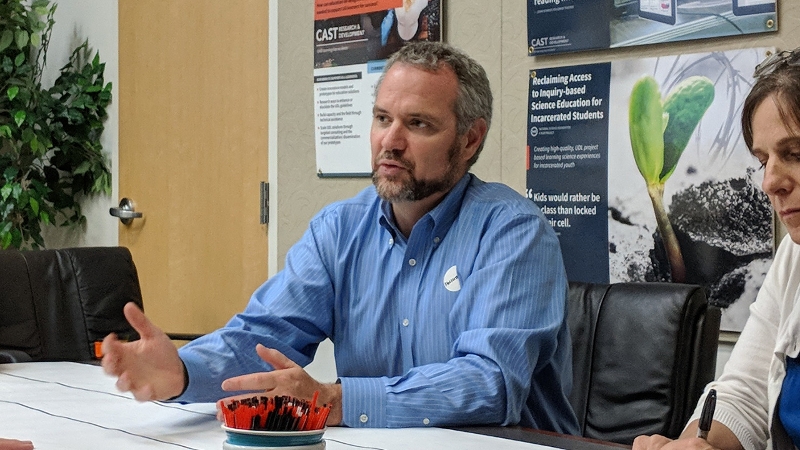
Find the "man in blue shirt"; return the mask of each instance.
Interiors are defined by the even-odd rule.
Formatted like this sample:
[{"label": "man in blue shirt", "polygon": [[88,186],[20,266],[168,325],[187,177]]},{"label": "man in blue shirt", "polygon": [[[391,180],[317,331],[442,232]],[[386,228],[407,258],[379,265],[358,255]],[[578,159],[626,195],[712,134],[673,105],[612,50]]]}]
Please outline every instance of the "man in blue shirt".
[{"label": "man in blue shirt", "polygon": [[[492,95],[484,69],[463,53],[443,43],[418,42],[407,45],[390,59],[376,90],[371,132],[374,184],[353,198],[327,206],[313,218],[302,239],[289,251],[284,269],[255,291],[246,309],[223,328],[176,350],[168,338],[132,305],[126,306],[126,315],[143,339],[125,344],[110,335],[104,342],[103,368],[119,378],[116,386],[142,400],[214,401],[244,390],[308,398],[320,391],[320,401],[333,406],[327,424],[355,427],[407,427],[487,424],[523,426],[576,434],[578,425],[567,398],[571,383],[571,348],[565,315],[567,283],[557,237],[536,205],[504,185],[484,182],[468,172],[482,149],[492,116]],[[339,381],[329,384],[318,383],[302,369],[313,357],[319,343],[326,338],[332,339]]]}]

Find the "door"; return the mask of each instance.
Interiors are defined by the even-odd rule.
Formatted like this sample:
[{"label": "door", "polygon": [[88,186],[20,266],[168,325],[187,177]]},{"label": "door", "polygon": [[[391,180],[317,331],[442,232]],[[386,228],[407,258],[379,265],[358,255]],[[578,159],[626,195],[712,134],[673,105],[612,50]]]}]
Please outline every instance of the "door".
[{"label": "door", "polygon": [[223,325],[233,314],[242,310],[250,295],[267,277],[267,228],[260,223],[260,183],[267,178],[267,132],[268,2],[264,0],[119,0],[119,196],[132,199],[143,217],[127,225],[120,224],[119,244],[129,248],[137,265],[146,314],[165,331],[180,333],[205,333]]}]

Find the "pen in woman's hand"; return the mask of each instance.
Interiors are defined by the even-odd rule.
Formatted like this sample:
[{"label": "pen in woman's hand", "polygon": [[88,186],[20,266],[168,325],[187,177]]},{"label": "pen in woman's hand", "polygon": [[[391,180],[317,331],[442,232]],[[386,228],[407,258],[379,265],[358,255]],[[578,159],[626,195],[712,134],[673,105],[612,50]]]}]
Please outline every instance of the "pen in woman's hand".
[{"label": "pen in woman's hand", "polygon": [[708,433],[711,427],[716,403],[716,392],[714,389],[710,389],[705,400],[698,427],[697,436],[698,438],[707,439]]}]

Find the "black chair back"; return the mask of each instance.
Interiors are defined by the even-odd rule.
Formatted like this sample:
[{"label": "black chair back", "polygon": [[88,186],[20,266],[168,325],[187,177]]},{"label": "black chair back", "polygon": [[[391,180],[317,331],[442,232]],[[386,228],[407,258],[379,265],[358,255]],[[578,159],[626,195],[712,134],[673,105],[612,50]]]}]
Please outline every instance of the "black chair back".
[{"label": "black chair back", "polygon": [[635,283],[595,284],[571,282],[569,293],[568,319],[572,338],[573,358],[573,389],[569,398],[579,420],[582,435],[586,437],[627,444],[640,434],[659,434],[674,438],[681,433],[705,385],[714,378],[720,325],[720,309],[708,303],[705,292],[700,286],[671,283]]},{"label": "black chair back", "polygon": [[5,359],[16,361],[25,360],[25,354],[33,361],[89,361],[95,358],[94,345],[113,331],[126,340],[138,339],[138,335],[124,318],[123,307],[128,301],[143,306],[138,277],[130,252],[124,247],[94,247],[51,250],[17,251],[0,251],[0,352],[5,352]]}]

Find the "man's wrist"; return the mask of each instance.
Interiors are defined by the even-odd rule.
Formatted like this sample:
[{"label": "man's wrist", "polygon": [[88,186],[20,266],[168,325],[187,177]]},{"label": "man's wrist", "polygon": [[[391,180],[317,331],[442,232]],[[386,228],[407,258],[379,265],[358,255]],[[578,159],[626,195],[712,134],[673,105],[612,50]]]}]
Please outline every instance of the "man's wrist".
[{"label": "man's wrist", "polygon": [[325,393],[324,394],[323,400],[330,408],[330,412],[326,424],[330,426],[337,426],[341,425],[343,416],[342,403],[342,385],[337,381],[336,383],[323,385]]},{"label": "man's wrist", "polygon": [[181,360],[182,369],[183,375],[183,384],[180,393],[166,400],[171,401],[183,395],[186,391],[188,387],[189,383],[189,375],[188,370],[185,363]]}]

